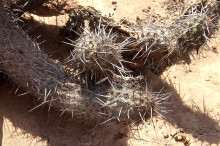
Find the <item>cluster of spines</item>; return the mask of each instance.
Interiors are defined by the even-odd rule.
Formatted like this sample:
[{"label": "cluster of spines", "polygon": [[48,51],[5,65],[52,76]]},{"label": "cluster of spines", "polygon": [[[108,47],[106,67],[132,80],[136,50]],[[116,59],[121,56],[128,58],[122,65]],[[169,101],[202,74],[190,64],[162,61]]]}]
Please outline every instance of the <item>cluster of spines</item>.
[{"label": "cluster of spines", "polygon": [[217,16],[211,12],[210,13],[208,8],[203,8],[203,7],[199,9],[201,10],[191,8],[193,10],[189,12],[191,13],[185,15],[181,17],[174,23],[174,27],[179,29],[177,29],[178,35],[177,33],[179,51],[180,53],[184,53],[191,50],[197,50],[197,51],[205,45],[207,45],[207,42],[211,40],[210,39],[217,27],[215,23]]},{"label": "cluster of spines", "polygon": [[89,80],[95,81],[97,83],[101,82],[104,79],[112,78],[112,76],[116,74],[119,75],[124,76],[130,71],[124,67],[123,63],[124,61],[122,56],[122,52],[126,50],[126,46],[130,43],[129,39],[124,40],[123,42],[119,43],[116,42],[117,37],[117,33],[112,33],[112,27],[111,29],[107,29],[107,27],[101,27],[100,25],[94,30],[90,30],[86,28],[84,28],[84,32],[81,33],[76,41],[69,40],[68,44],[72,45],[74,47],[72,51],[71,50],[71,55],[68,57],[67,62],[78,74],[81,78],[87,82]]},{"label": "cluster of spines", "polygon": [[[107,92],[106,97],[105,95],[103,99],[103,96],[97,97],[101,106],[101,107],[105,109],[104,111],[107,116],[118,120],[119,122],[124,121],[130,121],[134,122],[135,120],[144,122],[147,118],[152,117],[152,114],[156,112],[156,107],[162,107],[161,102],[165,104],[168,97],[169,99],[170,95],[171,94],[163,94],[150,92],[147,86],[147,83],[143,76],[136,76],[138,77],[133,77],[115,78],[115,81]],[[166,111],[166,109],[163,111],[158,108],[159,109],[158,113]]]}]

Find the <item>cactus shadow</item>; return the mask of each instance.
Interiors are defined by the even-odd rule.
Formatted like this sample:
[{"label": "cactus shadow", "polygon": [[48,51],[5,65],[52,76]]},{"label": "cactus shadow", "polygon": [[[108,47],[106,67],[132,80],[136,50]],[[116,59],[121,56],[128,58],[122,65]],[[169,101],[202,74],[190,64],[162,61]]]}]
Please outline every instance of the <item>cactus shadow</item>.
[{"label": "cactus shadow", "polygon": [[62,18],[58,18],[58,16],[53,16],[57,18],[55,19],[54,17],[51,21],[49,18],[46,18],[40,21],[37,21],[33,19],[23,18],[24,23],[20,24],[22,25],[22,29],[26,31],[30,38],[36,41],[41,49],[51,58],[55,60],[58,60],[62,62],[70,55],[70,52],[73,48],[74,47],[63,42],[69,42],[69,40],[67,39],[76,40],[78,37],[78,35],[71,35],[71,38],[68,37],[68,32],[65,31],[62,26],[57,25],[59,24],[53,25],[47,24],[48,22],[57,20],[58,21],[60,19],[66,19],[64,15]]},{"label": "cactus shadow", "polygon": [[168,109],[173,111],[170,112],[162,115],[167,119],[164,120],[175,126],[179,128],[184,130],[185,133],[190,134],[195,138],[196,138],[200,141],[205,142],[207,142],[211,144],[219,144],[220,142],[220,137],[218,129],[220,129],[219,123],[217,120],[213,119],[205,112],[200,109],[199,108],[196,104],[196,103],[192,104],[192,107],[190,107],[185,104],[184,103],[179,94],[173,86],[166,83],[156,75],[149,71],[147,73],[146,71],[146,76],[151,79],[150,81],[150,85],[154,90],[152,91],[159,91],[164,87],[165,87],[163,91],[165,93],[171,93],[172,95],[169,100],[168,102],[171,102],[171,104],[167,104],[163,105]]}]

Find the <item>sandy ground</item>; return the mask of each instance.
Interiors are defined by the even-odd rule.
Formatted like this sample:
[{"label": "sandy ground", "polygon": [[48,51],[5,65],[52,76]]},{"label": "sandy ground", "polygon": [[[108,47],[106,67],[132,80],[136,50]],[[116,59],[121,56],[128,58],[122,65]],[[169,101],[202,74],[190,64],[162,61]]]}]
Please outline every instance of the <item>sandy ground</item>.
[{"label": "sandy ground", "polygon": [[[163,93],[172,93],[169,107],[172,111],[164,115],[165,119],[160,116],[153,118],[153,122],[147,121],[146,126],[141,125],[138,127],[131,127],[132,131],[121,125],[112,124],[103,126],[84,126],[83,121],[78,121],[71,119],[66,115],[60,116],[61,112],[54,109],[48,110],[47,106],[42,107],[30,112],[30,110],[39,104],[34,98],[28,95],[18,96],[24,92],[19,89],[18,93],[14,93],[18,86],[14,85],[8,81],[4,80],[0,80],[0,145],[5,146],[13,146],[34,145],[45,146],[49,145],[56,146],[69,146],[84,145],[88,146],[97,145],[179,145],[220,145],[220,56],[210,51],[205,51],[199,56],[195,55],[185,56],[169,67],[159,77],[151,73],[146,73],[153,89],[158,92],[164,86]],[[160,15],[161,18],[166,18],[165,11],[165,0],[158,2],[154,0],[117,0],[113,2],[110,0],[98,0],[94,1],[78,0],[77,4],[92,6],[101,11],[106,15],[114,13],[113,18],[119,20],[125,18],[131,21],[135,21],[137,16],[143,19],[148,15],[146,12],[148,10]],[[53,27],[51,31],[57,32],[57,26],[63,26],[67,19],[65,15],[61,16],[47,17],[37,18]],[[210,43],[210,47],[215,48],[220,52],[219,40],[214,40]],[[32,29],[39,29],[43,26],[39,25]],[[53,36],[45,35],[43,39]],[[59,48],[59,44],[54,47]],[[66,54],[64,50],[61,54]],[[53,42],[47,41],[48,44]],[[67,1],[71,3],[74,1]],[[60,40],[58,38],[53,40]]]}]

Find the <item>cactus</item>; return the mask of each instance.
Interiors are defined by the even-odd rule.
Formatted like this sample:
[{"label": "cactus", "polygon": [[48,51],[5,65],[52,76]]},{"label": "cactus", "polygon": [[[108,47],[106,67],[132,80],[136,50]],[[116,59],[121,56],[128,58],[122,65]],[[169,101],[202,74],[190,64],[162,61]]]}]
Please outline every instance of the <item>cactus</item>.
[{"label": "cactus", "polygon": [[134,122],[139,121],[145,122],[145,119],[152,117],[155,112],[159,113],[166,112],[166,109],[162,109],[164,108],[161,104],[166,104],[166,100],[170,97],[170,94],[163,94],[149,91],[146,81],[143,76],[131,77],[133,76],[127,77],[129,76],[125,77],[117,76],[109,89],[105,91],[104,95],[99,93],[99,92],[94,93],[97,99],[97,101],[100,105],[102,109],[103,109],[101,114],[100,112],[100,115],[108,117],[108,119],[104,122],[108,122],[109,120],[116,119],[120,122]]},{"label": "cactus", "polygon": [[97,81],[98,81],[106,77],[110,79],[114,74],[118,74],[122,76],[125,76],[128,72],[128,70],[124,67],[123,62],[122,52],[126,50],[126,44],[127,46],[130,42],[128,38],[124,41],[120,43],[116,43],[117,35],[117,33],[112,33],[112,29],[108,29],[109,32],[107,32],[107,28],[102,28],[99,24],[99,27],[93,31],[88,30],[84,27],[84,33],[80,34],[79,38],[75,41],[70,40],[70,45],[74,46],[74,48],[71,52],[70,56],[67,60],[68,64],[73,68],[79,73],[81,73],[81,77],[83,77],[83,79],[87,81],[91,79]]},{"label": "cactus", "polygon": [[46,104],[46,103],[61,110],[66,111],[70,113],[82,113],[82,108],[83,110],[88,102],[90,106],[87,105],[86,108],[93,109],[93,102],[89,99],[83,96],[82,93],[83,88],[79,81],[73,79],[69,73],[61,66],[57,64],[46,55],[32,39],[28,38],[26,32],[11,22],[14,22],[8,17],[6,12],[1,3],[0,4],[0,64],[0,70],[7,74],[8,78],[18,85],[22,89],[25,91],[25,94],[30,94],[36,96],[43,103],[40,105]]},{"label": "cactus", "polygon": [[211,36],[216,28],[214,23],[214,19],[212,14],[208,13],[205,9],[199,10],[201,11],[197,10],[193,11],[190,13],[181,17],[174,23],[174,27],[177,28],[178,36],[177,35],[179,46],[179,53],[184,53],[190,50],[197,50],[202,46],[208,41],[209,41]]},{"label": "cactus", "polygon": [[[116,73],[112,77],[112,86],[105,85],[101,86],[91,86],[95,89],[93,90],[85,88],[84,84],[75,78],[67,70],[57,63],[52,60],[41,50],[36,42],[28,37],[26,33],[8,19],[5,11],[2,6],[1,9],[0,20],[1,24],[6,24],[0,26],[0,69],[7,74],[10,79],[29,94],[33,95],[43,102],[39,106],[47,103],[52,106],[62,110],[73,114],[73,115],[90,121],[100,119],[105,122],[109,121],[109,117],[113,118],[117,117],[121,121],[127,121],[125,122],[139,118],[139,114],[143,114],[141,117],[143,118],[144,114],[154,107],[154,102],[151,95],[147,92],[143,91],[141,85],[139,86],[137,81],[131,77],[132,80],[125,81],[123,76],[121,74],[117,75],[117,71],[124,73],[124,70],[119,70],[116,66],[123,68],[121,61],[120,51],[123,51],[123,46],[127,44],[129,41],[118,44],[114,42],[115,34],[105,33],[105,29],[99,29],[92,38],[87,34],[86,34],[84,39],[90,39],[95,40],[95,44],[90,48],[90,43],[84,40],[84,44],[80,45],[87,45],[88,49],[96,48],[99,52],[97,53],[98,57],[106,59],[100,62],[105,72],[111,70]],[[95,65],[88,63],[88,70],[93,69],[98,72],[99,68]],[[78,55],[82,55],[82,53],[88,53],[84,50],[77,50]],[[143,92],[144,97],[144,101],[142,104],[142,96],[140,96],[138,91]],[[93,58],[92,53],[85,59],[88,60]],[[113,77],[114,76],[118,76],[123,79],[121,81]],[[76,46],[75,50],[85,48]],[[141,88],[136,91],[136,85]],[[82,40],[77,40],[79,45]],[[100,101],[105,102],[104,106]],[[109,116],[103,116],[102,113]],[[132,95],[134,91],[136,95]],[[149,104],[151,106],[144,107]],[[120,108],[124,106],[124,110]],[[99,45],[103,45],[100,48]],[[116,63],[113,65],[110,63]],[[135,103],[139,101],[141,103]]]},{"label": "cactus", "polygon": [[188,9],[184,15],[179,17],[174,23],[167,27],[162,27],[163,25],[158,22],[153,22],[149,21],[148,24],[142,24],[141,29],[137,27],[135,31],[138,36],[136,42],[137,44],[134,51],[127,56],[128,60],[136,63],[139,68],[144,67],[142,66],[147,66],[156,73],[161,72],[157,69],[165,58],[172,59],[176,58],[181,55],[185,54],[191,51],[195,50],[198,52],[202,50],[205,47],[209,48],[207,43],[210,39],[218,27],[216,23],[217,16],[217,12],[218,8],[216,8],[217,4],[207,4],[204,7],[201,3]]},{"label": "cactus", "polygon": [[140,29],[137,29],[136,32],[138,35],[138,44],[143,44],[136,48],[136,52],[133,58],[131,59],[134,60],[136,62],[138,62],[143,65],[151,63],[150,64],[154,61],[158,61],[165,57],[167,54],[171,53],[173,49],[172,47],[176,45],[173,37],[172,32],[169,28],[162,28],[160,24],[153,22],[149,22],[148,24],[142,25],[144,26]]},{"label": "cactus", "polygon": [[[171,94],[165,94],[150,92],[144,79],[140,76],[134,77],[126,65],[132,61],[137,64],[145,65],[146,63],[153,64],[154,61],[159,61],[165,57],[179,53],[183,53],[190,49],[199,47],[207,41],[212,33],[212,20],[208,13],[201,11],[195,11],[182,17],[171,26],[166,28],[161,27],[155,23],[149,23],[138,30],[135,25],[131,25],[132,28],[124,29],[127,27],[119,27],[115,25],[108,26],[110,20],[104,17],[104,22],[101,21],[99,13],[93,9],[89,9],[91,13],[86,13],[86,17],[82,11],[77,17],[82,17],[78,25],[75,20],[72,28],[68,27],[80,36],[77,40],[73,40],[71,35],[66,43],[72,45],[73,49],[66,61],[66,68],[50,59],[39,47],[36,42],[27,37],[27,34],[14,24],[8,19],[5,11],[1,4],[0,11],[1,9],[0,20],[1,24],[0,29],[0,69],[6,73],[11,80],[29,93],[39,98],[43,104],[48,103],[64,111],[67,111],[86,119],[104,119],[104,123],[113,119],[126,122],[140,119],[145,123],[145,118],[152,116],[153,112],[161,112],[165,111],[161,105]],[[134,37],[131,30],[135,30],[136,36]],[[89,27],[84,19],[89,19]],[[88,18],[92,14],[97,18]],[[101,84],[107,80],[110,84]],[[95,21],[92,27],[91,26],[92,21]],[[133,74],[138,74],[137,70]],[[99,24],[97,22],[99,16]]]},{"label": "cactus", "polygon": [[[129,70],[126,69],[123,64],[124,60],[122,54],[126,54],[125,50],[127,52],[131,44],[130,38],[120,41],[120,39],[117,39],[117,34],[112,32],[113,28],[105,27],[101,27],[102,22],[100,18],[98,26],[92,26],[96,29],[86,27],[87,20],[81,21],[79,22],[83,24],[80,29],[84,31],[79,34],[79,30],[73,28],[67,27],[71,30],[79,35],[79,38],[75,41],[68,38],[69,42],[64,42],[71,45],[74,47],[72,51],[70,56],[67,60],[70,64],[75,70],[73,74],[77,73],[81,73],[80,77],[87,81],[87,80],[96,76],[95,80],[99,79],[95,86],[93,79],[91,83],[90,81],[91,86],[87,88],[89,91],[86,96],[91,96],[96,99],[95,101],[100,105],[101,109],[98,113],[102,117],[106,117],[108,119],[104,123],[114,119],[116,119],[120,122],[124,121],[125,122],[137,120],[142,120],[144,123],[144,120],[152,115],[157,108],[155,107],[160,108],[159,104],[168,98],[171,95],[167,94],[151,93],[146,86],[146,82],[142,76],[134,77],[130,74]],[[110,86],[105,84],[100,84],[101,82],[106,80],[110,81]],[[72,14],[68,23],[68,25],[73,18]],[[72,34],[69,38],[73,38]]]}]

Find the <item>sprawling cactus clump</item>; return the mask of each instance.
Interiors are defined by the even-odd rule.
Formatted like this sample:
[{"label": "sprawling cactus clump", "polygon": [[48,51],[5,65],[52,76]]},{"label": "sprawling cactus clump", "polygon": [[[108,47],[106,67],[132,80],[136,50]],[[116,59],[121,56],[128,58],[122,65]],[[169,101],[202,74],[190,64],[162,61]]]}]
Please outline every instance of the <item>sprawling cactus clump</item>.
[{"label": "sprawling cactus clump", "polygon": [[[116,24],[106,17],[102,17],[100,13],[91,7],[85,8],[79,7],[70,15],[70,19],[66,25],[66,29],[68,41],[65,42],[73,47],[65,63],[61,65],[53,60],[41,50],[36,42],[29,38],[26,32],[11,22],[1,2],[0,5],[0,70],[7,74],[11,80],[28,93],[37,97],[42,101],[41,105],[47,103],[68,112],[88,120],[97,119],[102,119],[103,123],[115,119],[126,122],[135,121],[141,121],[145,122],[145,119],[152,116],[154,112],[166,112],[162,105],[166,103],[166,99],[171,95],[158,92],[151,92],[148,87],[145,79],[142,75],[140,70],[150,64],[151,67],[160,65],[160,61],[168,56],[177,56],[186,52],[191,49],[202,47],[210,38],[214,27],[212,16],[203,8],[189,12],[182,16],[170,26],[164,26],[159,23],[154,22],[150,22],[138,25],[127,22]],[[74,37],[77,33],[78,38]]]}]

